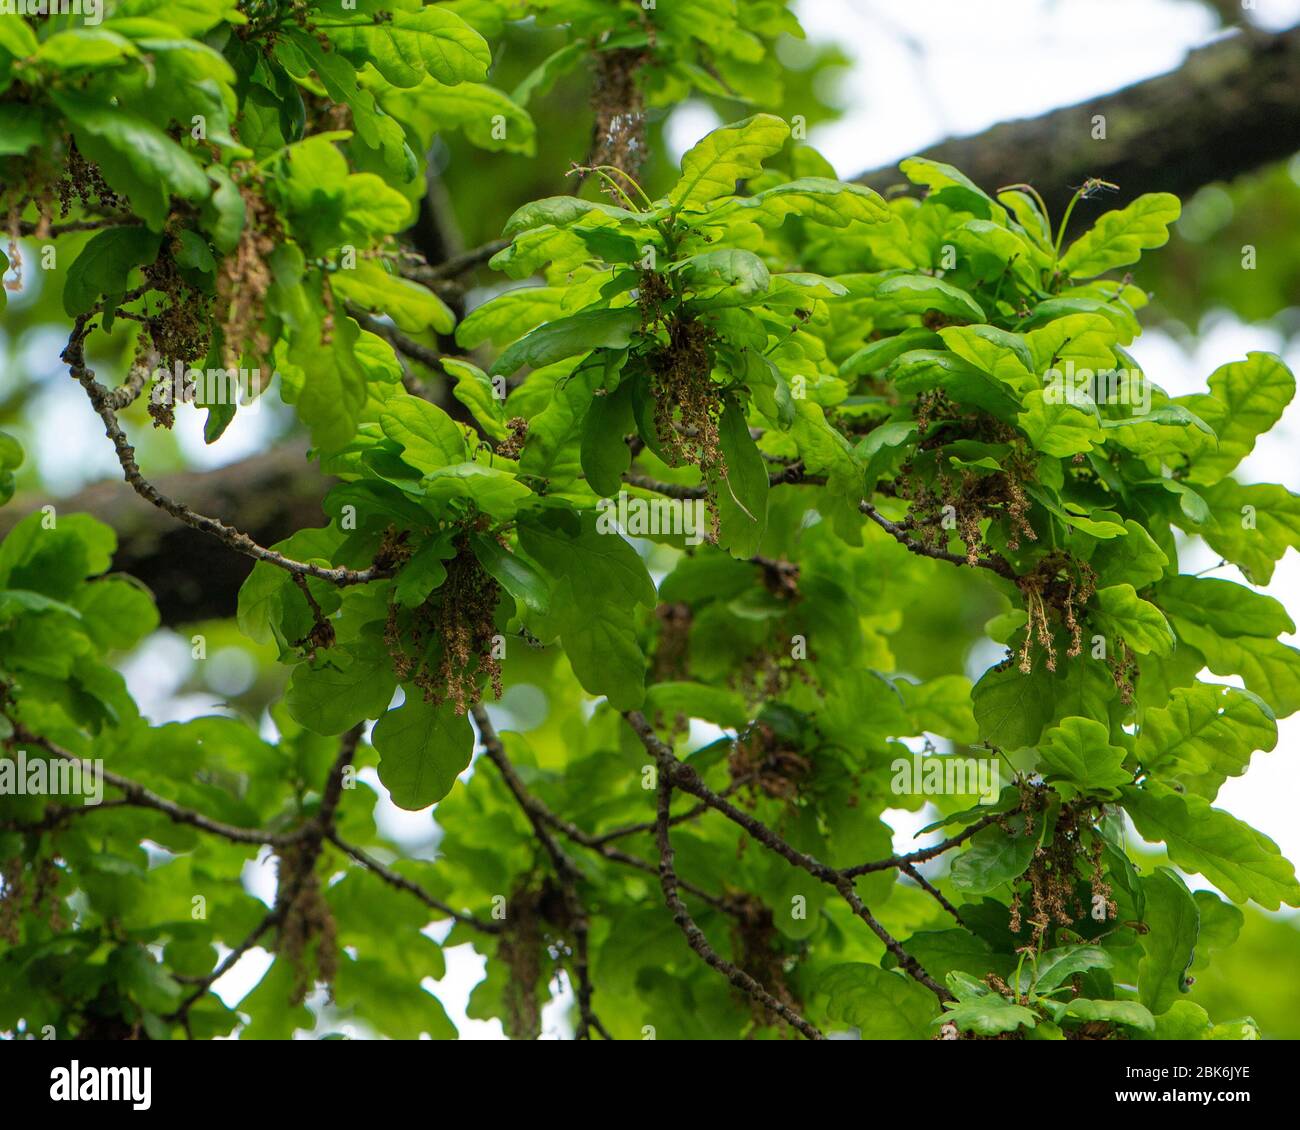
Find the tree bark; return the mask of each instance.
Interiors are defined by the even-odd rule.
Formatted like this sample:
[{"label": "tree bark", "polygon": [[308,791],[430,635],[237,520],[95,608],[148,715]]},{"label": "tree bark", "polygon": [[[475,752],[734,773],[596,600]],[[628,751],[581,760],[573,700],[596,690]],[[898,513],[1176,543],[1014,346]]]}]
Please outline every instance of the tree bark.
[{"label": "tree bark", "polygon": [[[188,528],[142,499],[121,479],[96,483],[65,499],[29,494],[18,496],[0,512],[0,538],[7,534],[20,518],[51,503],[59,513],[86,512],[113,527],[119,538],[112,569],[128,573],[145,583],[154,593],[164,625],[175,625],[234,615],[239,588],[254,563],[207,534]],[[198,511],[224,518],[264,545],[270,545],[303,528],[326,524],[320,502],[332,481],[306,460],[305,449],[286,446],[221,468],[160,476],[154,481],[161,490]]]},{"label": "tree bark", "polygon": [[[955,166],[988,192],[1020,181],[1035,185],[1058,220],[1075,189],[1091,176],[1120,185],[1122,202],[1146,192],[1163,191],[1186,197],[1207,184],[1222,181],[1300,152],[1300,28],[1273,35],[1244,30],[1194,52],[1174,71],[1039,117],[1000,124],[974,136],[946,140],[924,151],[923,156]],[[863,173],[855,179],[884,193],[906,182],[894,166]],[[1093,137],[1095,115],[1105,116],[1105,140]],[[1080,222],[1088,222],[1087,208],[1076,212]]]}]

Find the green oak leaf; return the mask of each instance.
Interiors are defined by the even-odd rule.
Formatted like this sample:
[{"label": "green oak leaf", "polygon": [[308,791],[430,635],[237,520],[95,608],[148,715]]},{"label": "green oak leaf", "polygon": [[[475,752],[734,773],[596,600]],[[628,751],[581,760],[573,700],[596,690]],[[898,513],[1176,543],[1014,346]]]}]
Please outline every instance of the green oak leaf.
[{"label": "green oak leaf", "polygon": [[791,131],[785,121],[770,114],[757,114],[740,122],[717,129],[708,134],[683,156],[682,175],[667,198],[676,211],[697,212],[713,200],[733,193],[738,182],[757,175],[762,169],[763,161],[780,151]]},{"label": "green oak leaf", "polygon": [[816,983],[817,990],[829,996],[826,1012],[828,1019],[859,1030],[862,1039],[899,1040],[926,1039],[929,1035],[929,1025],[936,1012],[935,998],[919,984],[898,974],[864,963],[856,962],[833,966],[822,973]]},{"label": "green oak leaf", "polygon": [[492,61],[488,44],[460,15],[442,6],[424,6],[415,11],[395,11],[388,21],[326,27],[325,33],[341,53],[359,68],[369,63],[395,86],[404,88],[417,87],[427,75],[448,86],[464,82],[482,82]]},{"label": "green oak leaf", "polygon": [[1132,786],[1123,789],[1122,803],[1140,834],[1149,841],[1165,843],[1172,861],[1186,870],[1202,874],[1236,902],[1252,900],[1273,911],[1283,904],[1300,906],[1300,887],[1292,864],[1284,859],[1273,841],[1226,812],[1211,807],[1202,797],[1182,795],[1153,780],[1140,787]]},{"label": "green oak leaf", "polygon": [[1199,682],[1189,688],[1174,688],[1168,707],[1144,712],[1135,752],[1144,769],[1166,783],[1174,784],[1212,801],[1225,780],[1244,773],[1255,750],[1271,751],[1277,742],[1277,725],[1272,712],[1261,698],[1247,691]]},{"label": "green oak leaf", "polygon": [[402,705],[383,714],[374,727],[371,742],[380,756],[379,777],[397,806],[412,811],[423,809],[444,798],[451,789],[458,775],[468,767],[473,751],[474,740],[468,717],[457,714],[451,702],[437,705],[425,702],[419,689],[409,685],[404,688],[407,698]]},{"label": "green oak leaf", "polygon": [[1162,656],[1171,654],[1176,643],[1174,632],[1158,607],[1137,596],[1134,586],[1126,583],[1098,589],[1095,597],[1098,610],[1095,616],[1095,623],[1110,636],[1122,638],[1130,649],[1141,654],[1153,653]]},{"label": "green oak leaf", "polygon": [[1012,819],[1009,823],[1012,831],[1008,832],[995,825],[983,829],[968,841],[971,846],[956,857],[952,865],[951,883],[961,891],[977,894],[988,892],[1019,877],[1028,867],[1038,843],[1038,837],[1024,833],[1022,819]]},{"label": "green oak leaf", "polygon": [[1221,366],[1208,379],[1210,393],[1189,398],[1187,406],[1217,433],[1217,445],[1194,457],[1188,477],[1192,483],[1213,484],[1233,471],[1254,448],[1257,437],[1275,426],[1295,394],[1295,378],[1281,359],[1270,353],[1250,352],[1246,360]]},{"label": "green oak leaf", "polygon": [[1152,876],[1141,880],[1145,896],[1144,923],[1148,930],[1141,936],[1142,956],[1138,968],[1138,986],[1141,1003],[1153,1013],[1164,1013],[1178,998],[1178,994],[1188,992],[1187,978],[1193,959],[1199,933],[1200,917],[1197,903],[1179,876],[1169,868],[1158,867]]},{"label": "green oak leaf", "polygon": [[1181,206],[1177,197],[1167,193],[1152,193],[1140,196],[1125,208],[1105,213],[1089,230],[1072,243],[1061,258],[1059,266],[1063,273],[1074,278],[1090,278],[1115,268],[1130,265],[1139,259],[1142,251],[1162,246],[1168,241],[1168,229],[1180,215]]},{"label": "green oak leaf", "polygon": [[1039,750],[1040,770],[1067,800],[1081,795],[1117,798],[1119,786],[1131,783],[1133,774],[1124,768],[1125,750],[1110,743],[1110,732],[1107,726],[1090,718],[1068,717],[1044,735]]},{"label": "green oak leaf", "polygon": [[128,289],[128,279],[133,269],[152,263],[157,256],[161,240],[160,236],[142,227],[123,226],[109,228],[94,235],[69,266],[64,286],[63,303],[65,312],[71,316],[88,313],[101,296],[107,296],[116,303]]}]

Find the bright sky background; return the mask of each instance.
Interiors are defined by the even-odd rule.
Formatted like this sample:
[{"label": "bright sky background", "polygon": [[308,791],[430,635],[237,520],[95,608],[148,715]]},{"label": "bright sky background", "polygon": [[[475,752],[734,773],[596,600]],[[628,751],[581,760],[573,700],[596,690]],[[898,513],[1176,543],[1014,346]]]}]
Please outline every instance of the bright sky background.
[{"label": "bright sky background", "polygon": [[[803,0],[798,11],[811,39],[835,41],[855,59],[842,88],[849,110],[842,121],[813,131],[810,139],[845,177],[905,157],[948,135],[974,133],[1008,118],[1028,117],[1100,94],[1175,67],[1189,50],[1216,34],[1211,14],[1198,4],[1176,0],[915,0],[907,5],[876,0]],[[1217,802],[1272,837],[1291,860],[1300,859],[1300,824],[1293,819],[1294,798],[1300,793],[1300,715],[1282,723],[1279,745],[1272,754],[1257,754],[1247,775],[1227,782]],[[1201,390],[1213,369],[1257,349],[1280,351],[1278,335],[1222,317],[1200,336],[1192,354],[1164,334],[1147,333],[1132,350],[1150,378],[1173,395]],[[60,420],[60,443],[32,452],[52,486],[65,488],[119,473],[101,428],[69,381],[53,381],[40,399],[37,418]],[[177,637],[162,637],[132,664],[127,678],[147,715],[159,721],[211,711],[207,698],[179,701],[168,694],[189,650]],[[1277,430],[1262,439],[1241,472],[1247,481],[1275,481],[1300,490],[1300,402],[1294,402]],[[262,450],[265,428],[243,413],[215,449],[202,444],[200,413],[183,413],[176,430],[197,467],[228,462]],[[482,961],[465,946],[448,951],[449,976],[433,988],[466,1038],[501,1038],[500,1023],[468,1021],[463,1012],[469,990],[482,976]],[[706,107],[688,104],[675,112],[669,127],[670,144],[680,153],[719,122]],[[223,997],[233,1005],[259,980],[269,958],[255,950],[220,983]],[[1300,614],[1300,556],[1289,551],[1266,590]],[[1300,22],[1300,0],[1258,0],[1257,22],[1276,29]],[[424,838],[428,816],[406,814],[381,801],[385,827]],[[31,341],[22,370],[34,375],[46,371],[61,342]],[[1214,564],[1218,557],[1199,545],[1183,555],[1182,571],[1191,572]],[[911,832],[925,821],[897,812],[898,847],[912,848]],[[274,877],[264,868],[249,871],[255,889],[269,900]],[[546,1014],[548,1034],[560,1034],[555,1006]],[[1292,370],[1300,371],[1300,348],[1283,353]],[[1243,581],[1234,568],[1213,574]],[[38,286],[40,272],[28,272]]]}]

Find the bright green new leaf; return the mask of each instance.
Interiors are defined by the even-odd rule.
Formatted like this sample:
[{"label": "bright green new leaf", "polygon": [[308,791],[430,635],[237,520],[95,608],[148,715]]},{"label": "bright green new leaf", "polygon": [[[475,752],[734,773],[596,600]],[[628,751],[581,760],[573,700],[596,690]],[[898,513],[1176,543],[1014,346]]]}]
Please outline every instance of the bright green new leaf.
[{"label": "bright green new leaf", "polygon": [[1119,787],[1131,782],[1133,774],[1124,768],[1125,750],[1111,744],[1109,730],[1105,725],[1090,718],[1070,717],[1045,734],[1039,749],[1040,769],[1048,780],[1069,800],[1080,794],[1115,798]]},{"label": "bright green new leaf", "polygon": [[752,252],[738,249],[718,249],[691,256],[675,264],[673,269],[683,275],[693,290],[711,290],[718,287],[726,288],[742,298],[764,293],[770,285],[770,274],[762,260]]},{"label": "bright green new leaf", "polygon": [[858,962],[833,966],[822,973],[816,984],[817,990],[829,996],[826,1014],[830,1020],[858,1030],[862,1039],[897,1040],[925,1039],[929,1037],[929,1025],[936,1013],[936,999],[924,988],[910,979],[865,963]]},{"label": "bright green new leaf", "polygon": [[1217,445],[1196,456],[1188,477],[1192,483],[1213,484],[1231,472],[1254,448],[1257,437],[1274,426],[1295,395],[1295,378],[1285,364],[1274,353],[1250,352],[1246,360],[1221,366],[1208,379],[1210,394],[1191,397],[1187,406],[1209,425],[1217,435]]},{"label": "bright green new leaf", "polygon": [[1143,880],[1146,906],[1143,920],[1148,929],[1141,937],[1143,955],[1138,968],[1139,1000],[1153,1013],[1164,1013],[1178,998],[1178,994],[1188,992],[1187,977],[1191,966],[1199,932],[1199,913],[1196,902],[1179,876],[1169,868],[1159,867],[1152,876]]},{"label": "bright green new leaf", "polygon": [[942,280],[926,275],[897,275],[880,284],[876,292],[876,299],[891,302],[901,313],[920,314],[935,312],[964,323],[985,321],[985,314],[979,305],[963,290]]},{"label": "bright green new leaf", "polygon": [[683,156],[682,176],[669,194],[669,201],[676,211],[696,212],[718,197],[733,194],[738,182],[755,176],[762,171],[763,162],[781,150],[791,132],[786,122],[770,114],[757,114],[740,122],[717,129],[708,134]]},{"label": "bright green new leaf", "polygon": [[1169,706],[1144,713],[1135,753],[1145,769],[1164,782],[1177,784],[1211,801],[1226,779],[1244,773],[1255,750],[1271,751],[1277,742],[1277,726],[1271,710],[1258,696],[1235,688],[1198,683],[1189,688],[1175,688]]},{"label": "bright green new leaf", "polygon": [[1263,700],[1277,717],[1286,717],[1300,710],[1300,650],[1275,640],[1252,637],[1224,638],[1210,630],[1176,617],[1175,623],[1179,637],[1199,653],[1211,671],[1220,676],[1240,675],[1247,688]]},{"label": "bright green new leaf", "polygon": [[994,993],[957,1004],[945,1003],[946,1011],[932,1022],[932,1027],[945,1023],[951,1023],[961,1030],[973,1032],[982,1036],[994,1036],[1015,1031],[1022,1027],[1033,1029],[1040,1020],[1036,1013],[1021,1005],[1014,1004],[1007,998]]},{"label": "bright green new leaf", "polygon": [[1110,1022],[1147,1032],[1154,1031],[1156,1022],[1149,1009],[1135,1001],[1097,1000],[1077,998],[1065,1005],[1063,1015],[1086,1023]]},{"label": "bright green new leaf", "polygon": [[1166,613],[1201,625],[1224,637],[1254,636],[1273,638],[1295,631],[1295,623],[1280,601],[1234,582],[1215,578],[1181,575],[1169,577],[1161,583],[1156,594],[1157,602]]},{"label": "bright green new leaf", "polygon": [[1120,584],[1098,590],[1096,597],[1098,612],[1095,618],[1098,626],[1113,638],[1121,638],[1130,649],[1142,654],[1170,655],[1176,642],[1172,628],[1156,606],[1138,596],[1131,584]]},{"label": "bright green new leaf", "polygon": [[1275,566],[1289,547],[1300,549],[1300,497],[1277,484],[1254,484],[1245,486],[1227,479],[1201,490],[1210,513],[1210,519],[1201,533],[1210,547],[1229,561],[1240,566],[1247,579],[1255,584],[1264,585],[1270,581]]},{"label": "bright green new leaf", "polygon": [[385,435],[401,446],[403,460],[420,471],[433,472],[464,461],[467,455],[466,440],[461,428],[440,408],[418,397],[406,396],[392,402],[380,418],[380,423]]},{"label": "bright green new leaf", "polygon": [[412,811],[423,809],[445,797],[451,790],[458,775],[467,768],[472,756],[474,741],[468,717],[456,714],[453,704],[434,705],[424,701],[419,690],[408,686],[406,700],[402,706],[388,711],[376,722],[371,741],[380,756],[379,777],[397,806]]},{"label": "bright green new leaf", "polygon": [[509,376],[526,364],[535,369],[597,348],[618,349],[626,347],[640,326],[640,315],[636,310],[623,308],[585,311],[541,325],[503,352],[491,369],[491,373]]},{"label": "bright green new leaf", "polygon": [[803,177],[764,190],[750,197],[742,197],[713,209],[711,218],[718,218],[734,210],[740,211],[761,224],[779,224],[792,214],[839,229],[853,223],[873,223],[887,220],[889,215],[885,202],[874,190],[855,184],[851,184],[820,177]]},{"label": "bright green new leaf", "polygon": [[336,295],[365,309],[386,313],[400,329],[409,333],[418,333],[430,329],[442,334],[450,334],[454,325],[454,316],[442,300],[430,290],[389,273],[373,260],[359,260],[353,269],[335,271],[329,278]]},{"label": "bright green new leaf", "polygon": [[1154,193],[1140,196],[1125,208],[1105,213],[1090,230],[1076,240],[1061,257],[1060,268],[1066,275],[1075,278],[1090,278],[1110,270],[1135,263],[1143,251],[1163,246],[1168,241],[1168,228],[1180,216],[1181,206],[1177,197],[1167,193]]},{"label": "bright green new leaf", "polygon": [[359,68],[369,62],[394,86],[406,88],[418,86],[427,75],[446,85],[483,81],[492,62],[488,44],[461,16],[445,7],[430,5],[411,11],[395,11],[386,22],[371,22],[368,17],[354,25],[328,27],[326,33],[341,53]]},{"label": "bright green new leaf", "polygon": [[1021,969],[1021,991],[1031,990],[1040,995],[1048,994],[1078,974],[1093,969],[1110,967],[1113,963],[1111,956],[1103,949],[1097,946],[1065,946],[1045,951]]},{"label": "bright green new leaf", "polygon": [[1300,906],[1300,887],[1292,864],[1285,860],[1272,840],[1199,797],[1182,795],[1152,780],[1140,787],[1133,786],[1123,789],[1123,804],[1141,835],[1150,841],[1166,843],[1171,861],[1188,871],[1202,874],[1237,903],[1250,899],[1273,911],[1283,904]]},{"label": "bright green new leaf", "polygon": [[1051,400],[1046,390],[1033,390],[1026,395],[1023,402],[1024,408],[1019,417],[1019,425],[1034,448],[1045,454],[1062,458],[1089,452],[1096,445],[1104,440],[1095,405],[1085,400],[1075,403],[1064,403]]}]

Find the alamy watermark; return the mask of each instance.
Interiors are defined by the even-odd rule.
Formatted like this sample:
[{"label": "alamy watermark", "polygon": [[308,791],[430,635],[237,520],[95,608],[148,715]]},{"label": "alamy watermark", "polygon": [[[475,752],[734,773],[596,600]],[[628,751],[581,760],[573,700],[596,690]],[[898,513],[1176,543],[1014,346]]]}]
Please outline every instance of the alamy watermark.
[{"label": "alamy watermark", "polygon": [[892,771],[891,790],[895,795],[960,796],[978,795],[980,804],[993,804],[1001,794],[1000,763],[994,758],[979,758],[915,753],[909,758],[897,758],[891,764]]},{"label": "alamy watermark", "polygon": [[597,531],[602,534],[616,533],[620,530],[630,536],[683,536],[687,545],[700,545],[711,529],[704,499],[642,498],[629,496],[626,491],[620,491],[616,499],[604,497],[598,501]]},{"label": "alamy watermark", "polygon": [[171,369],[160,367],[154,370],[151,397],[155,404],[168,405],[197,402],[200,406],[225,405],[236,405],[253,412],[260,402],[261,372],[260,368],[212,368],[204,369],[188,368],[178,360]]},{"label": "alamy watermark", "polygon": [[1044,403],[1054,405],[1068,404],[1085,408],[1092,405],[1117,404],[1130,407],[1135,415],[1146,415],[1151,411],[1152,390],[1150,382],[1139,369],[1115,368],[1099,370],[1076,366],[1072,360],[1066,362],[1064,368],[1053,367],[1046,370],[1044,377]]},{"label": "alamy watermark", "polygon": [[84,1065],[74,1058],[67,1067],[60,1066],[51,1070],[49,1096],[53,1102],[82,1101],[107,1102],[129,1102],[134,1110],[149,1110],[151,1106],[151,1067],[115,1067]]},{"label": "alamy watermark", "polygon": [[104,13],[104,0],[0,0],[0,15],[39,16],[65,16],[72,15],[81,17],[86,26],[97,26],[102,22]]},{"label": "alamy watermark", "polygon": [[90,806],[101,804],[104,794],[103,762],[99,759],[89,760],[62,758],[49,759],[42,757],[28,758],[25,750],[19,749],[13,758],[0,758],[0,795],[31,796],[81,796],[85,805]]}]

